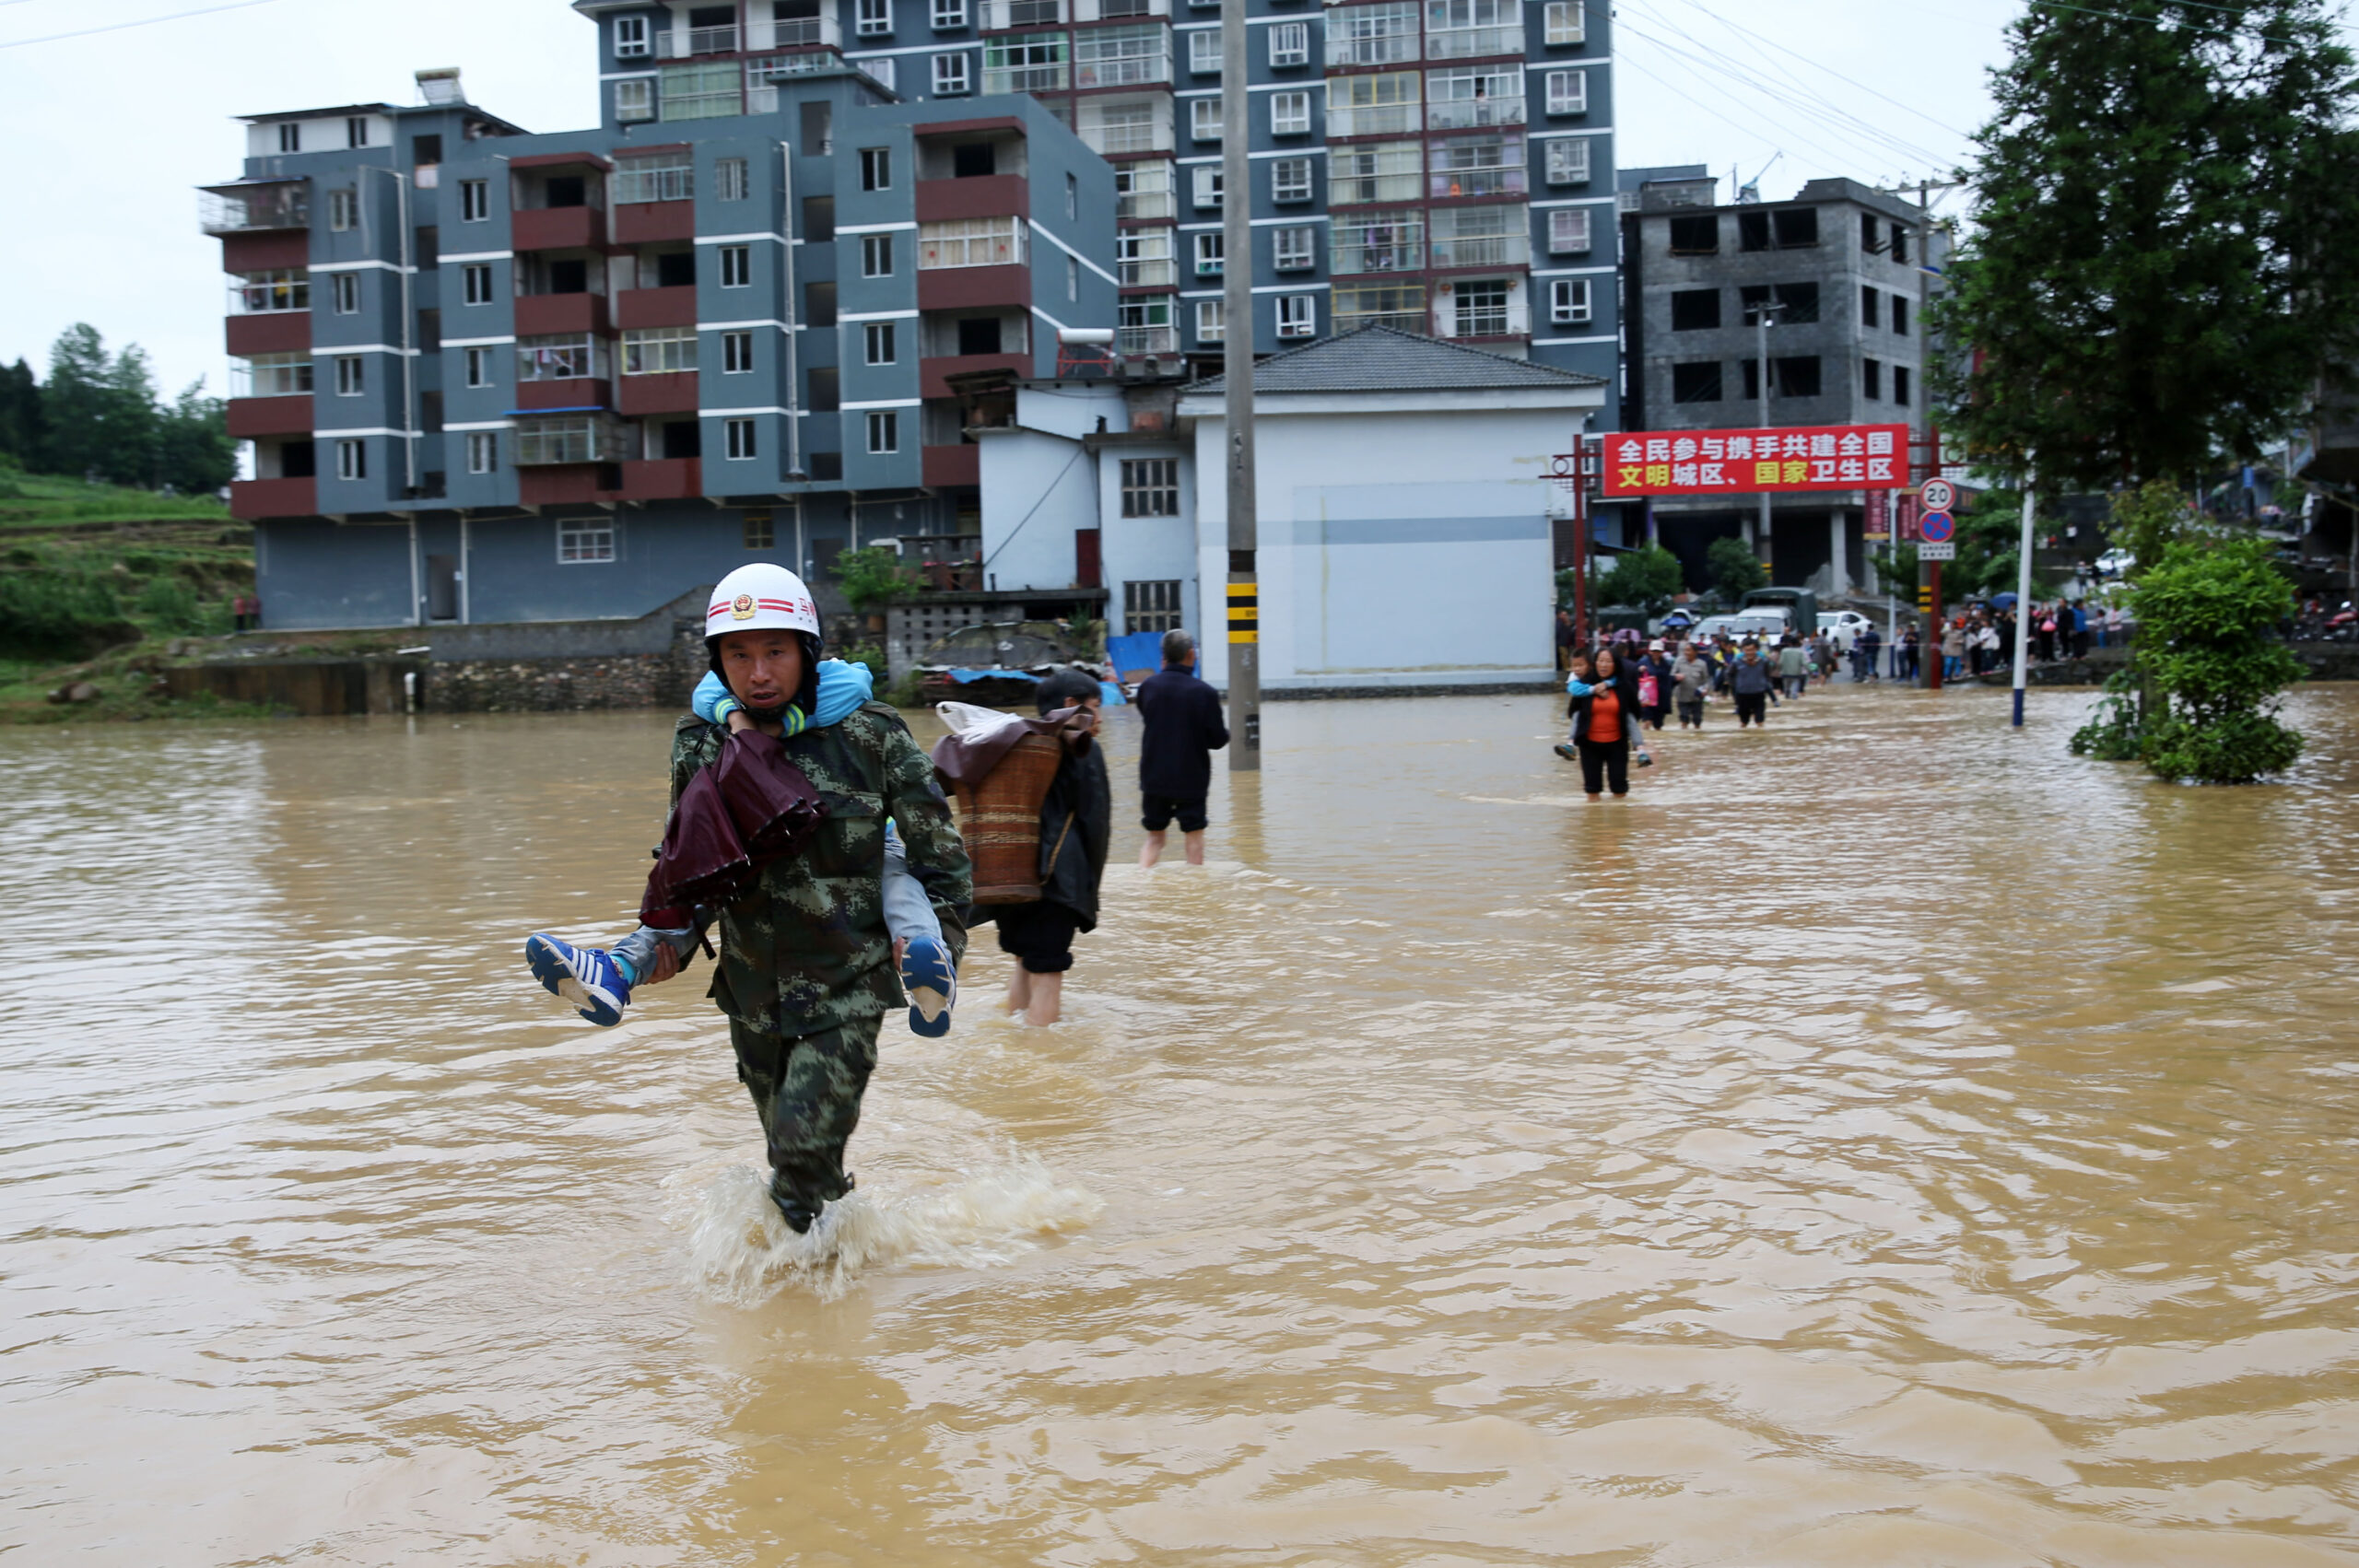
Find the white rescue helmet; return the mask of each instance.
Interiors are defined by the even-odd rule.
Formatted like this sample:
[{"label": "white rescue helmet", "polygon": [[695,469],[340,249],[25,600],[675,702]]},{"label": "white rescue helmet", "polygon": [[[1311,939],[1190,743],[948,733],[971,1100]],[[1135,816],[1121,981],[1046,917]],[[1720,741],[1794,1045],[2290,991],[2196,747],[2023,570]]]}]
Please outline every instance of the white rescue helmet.
[{"label": "white rescue helmet", "polygon": [[807,634],[816,642],[822,633],[818,614],[808,588],[795,573],[772,563],[752,563],[732,571],[715,587],[706,617],[707,642],[734,631],[780,629]]}]

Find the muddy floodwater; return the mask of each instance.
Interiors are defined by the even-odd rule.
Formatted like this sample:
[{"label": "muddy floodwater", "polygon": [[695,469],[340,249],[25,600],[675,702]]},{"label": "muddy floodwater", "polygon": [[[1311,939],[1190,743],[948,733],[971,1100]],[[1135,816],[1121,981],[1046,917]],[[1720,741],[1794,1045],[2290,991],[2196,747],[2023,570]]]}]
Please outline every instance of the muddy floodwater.
[{"label": "muddy floodwater", "polygon": [[1133,713],[1113,716],[1118,860],[1054,1030],[1015,1028],[991,1005],[1006,961],[980,942],[954,1034],[928,1042],[889,1021],[852,1160],[860,1189],[811,1241],[790,1242],[760,1199],[758,1133],[698,966],[599,1032],[534,988],[518,956],[527,932],[619,933],[661,824],[666,714],[0,731],[0,1561],[35,1564],[698,1564],[2106,1565],[2171,1568],[2359,1562],[2359,686],[2299,694],[2312,757],[2276,788],[2186,790],[2064,753],[2085,695],[2035,693],[2033,727],[2011,736],[2001,693],[1836,689],[1778,710],[1766,733],[1666,734],[1629,803],[1590,805],[1549,749],[1562,701],[1497,697],[1273,706],[1262,779],[1216,785],[1212,867],[1136,870]]}]

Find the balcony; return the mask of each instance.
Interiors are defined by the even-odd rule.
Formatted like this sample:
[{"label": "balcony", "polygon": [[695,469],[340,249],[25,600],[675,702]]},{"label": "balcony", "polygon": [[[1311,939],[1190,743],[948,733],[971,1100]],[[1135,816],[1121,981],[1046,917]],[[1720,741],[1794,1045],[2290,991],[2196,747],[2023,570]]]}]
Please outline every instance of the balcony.
[{"label": "balcony", "polygon": [[556,466],[516,466],[519,504],[529,507],[556,505],[611,503],[625,499],[621,462],[591,462]]},{"label": "balcony", "polygon": [[1068,68],[1065,63],[1059,61],[1039,64],[994,67],[987,64],[982,71],[982,90],[985,95],[1065,90],[1068,84]]},{"label": "balcony", "polygon": [[1337,37],[1332,32],[1334,23],[1332,16],[1326,49],[1326,64],[1331,67],[1370,67],[1418,62],[1420,55],[1420,37],[1414,30],[1357,37]]},{"label": "balcony", "polygon": [[921,396],[930,399],[946,398],[956,395],[947,383],[948,377],[995,370],[1010,371],[1019,377],[1031,377],[1035,372],[1033,358],[1028,353],[1006,353],[927,357],[921,359]]},{"label": "balcony", "polygon": [[[1416,102],[1358,106],[1331,103],[1327,111],[1327,135],[1331,137],[1348,137],[1414,133],[1423,128],[1422,105]],[[1437,113],[1444,106],[1436,105]]]},{"label": "balcony", "polygon": [[1168,17],[1169,13],[1169,0],[1074,0],[1073,16],[1075,22],[1109,21]]},{"label": "balcony", "polygon": [[1523,196],[1528,191],[1527,170],[1520,167],[1490,167],[1434,170],[1429,176],[1431,200],[1444,200],[1505,196]]},{"label": "balcony", "polygon": [[1168,189],[1135,191],[1117,196],[1117,220],[1152,220],[1175,218],[1177,211],[1175,193]]},{"label": "balcony", "polygon": [[926,446],[921,449],[922,483],[929,487],[971,487],[980,486],[980,446],[971,444]]},{"label": "balcony", "polygon": [[623,497],[637,501],[697,498],[702,495],[700,460],[693,458],[635,461],[621,463]]},{"label": "balcony", "polygon": [[1367,326],[1380,326],[1405,333],[1425,335],[1429,333],[1430,323],[1425,310],[1408,311],[1375,312],[1349,314],[1337,312],[1334,319],[1334,332],[1338,335]]},{"label": "balcony", "polygon": [[1029,267],[1020,264],[921,270],[918,275],[919,308],[922,310],[998,308],[1029,309],[1033,284]]},{"label": "balcony", "polygon": [[1122,287],[1169,287],[1175,286],[1177,277],[1175,264],[1171,257],[1119,261],[1117,266],[1118,285]]},{"label": "balcony", "polygon": [[318,512],[315,478],[304,477],[232,481],[229,509],[233,516],[245,521],[273,518],[314,516]]},{"label": "balcony", "polygon": [[613,208],[610,225],[616,245],[627,245],[692,240],[695,236],[695,215],[693,200],[619,203]]},{"label": "balcony", "polygon": [[980,9],[981,26],[986,32],[1025,28],[1063,25],[1071,18],[1066,0],[981,0]]},{"label": "balcony", "polygon": [[310,436],[313,428],[313,399],[308,392],[284,395],[231,398],[227,404],[227,430],[233,440],[278,436]]},{"label": "balcony", "polygon": [[1434,237],[1430,240],[1431,267],[1435,269],[1519,267],[1530,264],[1530,239],[1526,233],[1457,238]]},{"label": "balcony", "polygon": [[974,218],[1014,217],[1020,223],[1029,211],[1028,182],[1025,176],[1009,174],[964,178],[919,180],[915,188],[915,218],[920,224]]},{"label": "balcony", "polygon": [[840,47],[841,38],[839,22],[833,14],[815,18],[782,19],[774,22],[770,47],[780,49],[804,49],[816,47]]},{"label": "balcony", "polygon": [[684,59],[710,55],[739,53],[739,29],[734,25],[700,28],[675,28],[663,37],[661,53],[664,58]]},{"label": "balcony", "polygon": [[602,409],[611,406],[611,389],[609,381],[600,379],[572,378],[519,381],[513,389],[518,411],[541,411]]},{"label": "balcony", "polygon": [[698,374],[693,371],[622,376],[616,386],[616,412],[627,417],[678,413],[693,413],[698,409]]},{"label": "balcony", "polygon": [[514,302],[515,331],[520,337],[582,333],[604,335],[611,333],[606,297],[586,293],[531,295],[517,298]]},{"label": "balcony", "polygon": [[[1074,87],[1079,90],[1167,83],[1172,78],[1168,29],[1152,25],[1144,28],[1119,28],[1078,34],[1074,41]],[[1132,37],[1147,32],[1153,37]]]},{"label": "balcony", "polygon": [[241,358],[266,354],[300,352],[311,347],[311,319],[309,311],[225,317],[227,350],[230,356]]},{"label": "balcony", "polygon": [[1177,355],[1180,351],[1178,328],[1168,326],[1122,327],[1117,329],[1117,353],[1123,357],[1137,357]]},{"label": "balcony", "polygon": [[519,209],[511,214],[511,241],[514,251],[604,249],[605,231],[604,215],[597,207],[578,206]]},{"label": "balcony", "polygon": [[1427,129],[1438,130],[1511,125],[1521,125],[1526,120],[1526,104],[1521,95],[1453,99],[1431,102],[1426,107]]},{"label": "balcony", "polygon": [[200,223],[204,232],[216,237],[246,232],[308,228],[310,223],[308,182],[302,180],[236,182],[205,189],[200,192]]},{"label": "balcony", "polygon": [[1428,30],[1426,36],[1426,56],[1430,61],[1522,55],[1524,49],[1523,29],[1520,27],[1484,27]]},{"label": "balcony", "polygon": [[697,323],[697,290],[692,285],[671,287],[641,288],[622,291],[612,297],[616,325],[622,330],[662,327],[694,327]]}]

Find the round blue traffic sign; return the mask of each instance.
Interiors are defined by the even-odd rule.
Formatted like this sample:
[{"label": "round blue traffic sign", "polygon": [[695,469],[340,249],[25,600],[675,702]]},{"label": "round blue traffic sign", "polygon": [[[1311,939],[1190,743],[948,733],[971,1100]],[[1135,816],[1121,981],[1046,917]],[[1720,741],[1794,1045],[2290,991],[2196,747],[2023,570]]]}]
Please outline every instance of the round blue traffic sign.
[{"label": "round blue traffic sign", "polygon": [[1951,542],[1954,533],[1954,517],[1946,511],[1933,510],[1924,514],[1920,522],[1920,536],[1926,542],[1939,544]]}]

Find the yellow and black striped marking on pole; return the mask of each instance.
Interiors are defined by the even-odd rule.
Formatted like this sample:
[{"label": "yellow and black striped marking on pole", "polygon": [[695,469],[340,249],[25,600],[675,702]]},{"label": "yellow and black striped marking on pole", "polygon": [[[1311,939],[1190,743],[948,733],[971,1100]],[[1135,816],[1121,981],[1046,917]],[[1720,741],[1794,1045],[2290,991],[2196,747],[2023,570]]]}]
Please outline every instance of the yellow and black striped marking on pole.
[{"label": "yellow and black striped marking on pole", "polygon": [[1921,587],[1919,591],[1919,608],[1921,612],[1929,614],[1933,611],[1932,591],[1929,587]]},{"label": "yellow and black striped marking on pole", "polygon": [[1231,583],[1226,585],[1228,603],[1228,641],[1233,644],[1258,643],[1258,583]]}]

